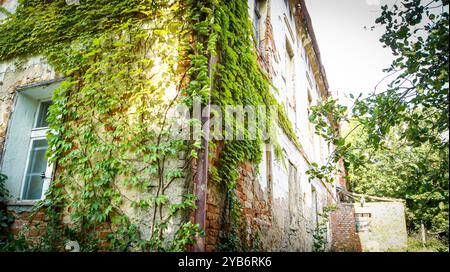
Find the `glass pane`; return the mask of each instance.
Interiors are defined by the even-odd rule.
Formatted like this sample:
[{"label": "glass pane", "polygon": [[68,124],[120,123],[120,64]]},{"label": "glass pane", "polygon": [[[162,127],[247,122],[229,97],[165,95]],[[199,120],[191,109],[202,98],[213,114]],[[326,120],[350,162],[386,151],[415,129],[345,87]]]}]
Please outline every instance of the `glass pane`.
[{"label": "glass pane", "polygon": [[45,173],[47,166],[47,161],[45,157],[45,154],[48,147],[47,141],[48,140],[44,139],[39,140],[33,140],[29,156],[29,163],[25,178],[25,185],[23,195],[23,199],[30,200],[40,199],[42,195],[43,181],[42,176],[41,178],[42,173]]},{"label": "glass pane", "polygon": [[51,101],[47,101],[45,102],[41,102],[40,104],[37,121],[35,127],[35,128],[48,127],[49,123],[47,121],[48,114],[48,110],[52,103]]}]

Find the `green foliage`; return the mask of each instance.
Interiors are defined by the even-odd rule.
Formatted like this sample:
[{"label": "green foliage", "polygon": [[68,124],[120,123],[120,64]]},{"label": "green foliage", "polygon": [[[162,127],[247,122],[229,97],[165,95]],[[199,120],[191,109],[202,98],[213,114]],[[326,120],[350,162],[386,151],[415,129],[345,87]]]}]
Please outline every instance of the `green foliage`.
[{"label": "green foliage", "polygon": [[[442,144],[442,133],[448,132],[449,104],[449,52],[448,44],[449,36],[449,15],[448,11],[449,3],[445,0],[431,0],[427,1],[409,0],[404,0],[399,3],[391,6],[383,5],[381,15],[375,22],[386,30],[380,41],[384,46],[390,49],[396,58],[389,68],[384,71],[393,79],[386,90],[368,97],[361,97],[355,100],[354,115],[370,134],[370,139],[375,146],[382,143],[383,137],[389,133],[389,129],[403,124],[407,128],[401,136],[417,147],[426,141],[436,145]],[[443,142],[448,143],[448,139]]]},{"label": "green foliage", "polygon": [[426,240],[425,247],[423,246],[420,234],[418,233],[413,233],[408,236],[408,246],[407,251],[410,252],[447,252],[449,251],[448,242],[448,238],[442,238],[435,235],[427,235]]},{"label": "green foliage", "polygon": [[9,192],[6,187],[6,182],[7,178],[4,174],[0,173],[0,251],[4,251],[4,249],[7,245],[6,244],[11,241],[12,238],[9,232],[9,227],[14,221],[14,217],[7,211],[6,202],[9,196]]},{"label": "green foliage", "polygon": [[[257,107],[264,104],[267,108],[274,106],[278,113],[277,119],[280,126],[299,148],[298,140],[286,115],[283,108],[277,102],[270,89],[270,82],[265,73],[257,62],[257,58],[252,39],[253,31],[248,12],[248,3],[244,1],[215,1],[214,22],[212,26],[216,35],[212,37],[218,41],[215,50],[217,58],[213,76],[213,90],[211,96],[211,101],[222,108],[225,113],[225,106],[249,105]],[[221,249],[227,251],[242,251],[253,246],[245,244],[247,239],[243,237],[246,232],[245,223],[242,222],[240,201],[236,194],[236,182],[239,177],[239,166],[246,161],[259,163],[262,155],[262,131],[257,129],[256,134],[257,140],[249,140],[250,132],[247,128],[244,128],[244,141],[224,141],[217,168],[213,169],[210,173],[213,179],[224,183],[228,192],[227,204],[226,206],[229,211],[229,216],[225,216],[223,224],[232,226],[230,232],[223,237]],[[271,112],[267,112],[267,116],[258,116],[269,125],[274,123]],[[277,147],[276,140],[272,136],[271,140]]]},{"label": "green foliage", "polygon": [[319,165],[314,162],[312,162],[309,169],[306,173],[309,177],[310,180],[318,179],[331,184],[335,181],[334,177],[338,174],[343,174],[342,170],[338,164],[340,160],[348,155],[348,152],[351,148],[351,144],[346,141],[347,136],[343,137],[340,130],[340,124],[347,121],[347,107],[338,104],[338,101],[334,99],[330,99],[325,101],[321,101],[318,105],[311,107],[311,113],[309,117],[310,122],[315,125],[315,133],[326,141],[330,145],[331,145],[335,148],[324,165]]},{"label": "green foliage", "polygon": [[[250,239],[250,242],[247,238],[247,224],[245,220],[242,216],[241,205],[240,200],[236,193],[237,188],[229,188],[227,194],[227,206],[223,215],[222,223],[222,227],[225,231],[220,238],[220,243],[218,247],[218,251],[223,252],[247,252],[258,245],[253,244],[254,242],[258,243],[258,239]],[[236,186],[234,182],[232,186]]]},{"label": "green foliage", "polygon": [[326,206],[328,207],[324,207],[322,212],[318,214],[319,220],[319,221],[315,230],[313,230],[313,247],[315,252],[324,252],[328,243],[328,225],[330,218],[330,213],[336,210],[338,208],[335,206]]},{"label": "green foliage", "polygon": [[405,199],[407,211],[406,211],[408,227],[412,231],[419,229],[422,220],[427,228],[434,232],[444,233],[448,231],[449,166],[448,149],[437,149],[432,145],[428,143],[418,147],[413,147],[401,140],[400,129],[392,130],[383,147],[376,149],[367,144],[367,133],[359,127],[348,139],[353,145],[351,156],[359,158],[359,162],[349,161],[348,167],[350,188],[357,192],[371,195]]},{"label": "green foliage", "polygon": [[[448,232],[448,138],[443,135],[448,134],[449,68],[448,33],[449,22],[448,1],[436,0],[425,1],[405,0],[393,6],[383,6],[381,16],[375,21],[386,30],[380,41],[386,47],[390,48],[396,57],[390,68],[384,70],[394,78],[386,91],[366,97],[356,98],[353,114],[357,124],[354,129],[361,126],[363,130],[352,139],[355,151],[346,159],[355,176],[352,181],[355,189],[367,193],[405,198],[407,202],[409,227],[416,230],[422,219],[428,227],[438,232]],[[359,168],[360,163],[365,165]]]},{"label": "green foliage", "polygon": [[[349,173],[348,177],[350,190],[371,195],[406,199],[407,220],[409,231],[416,231],[422,220],[428,229],[445,236],[448,242],[449,155],[448,136],[448,95],[449,91],[448,64],[448,5],[448,1],[432,0],[427,2],[416,0],[405,0],[391,6],[383,6],[381,15],[376,22],[385,28],[385,33],[380,40],[383,45],[391,49],[396,58],[390,67],[384,71],[394,79],[384,91],[365,97],[361,95],[355,99],[351,112],[351,117],[347,117],[346,108],[337,104],[335,100],[325,101],[314,108],[309,120],[316,125],[316,133],[335,146],[333,153],[326,164],[321,166],[314,164],[308,172],[311,178],[318,178],[329,182],[333,182],[333,175],[341,171],[340,161],[344,160],[345,166]],[[337,124],[350,124],[344,135]]]},{"label": "green foliage", "polygon": [[[63,237],[79,240],[83,250],[97,250],[100,239],[97,235],[100,230],[109,229],[108,242],[110,251],[125,251],[140,248],[147,250],[164,250],[171,243],[164,238],[167,229],[167,222],[175,215],[182,216],[195,206],[191,195],[187,195],[182,203],[170,203],[167,191],[173,183],[184,177],[186,168],[192,158],[185,158],[185,165],[173,168],[168,166],[169,161],[178,159],[178,153],[192,149],[189,142],[170,139],[171,120],[167,116],[168,109],[179,103],[189,104],[194,97],[203,97],[209,84],[209,79],[205,73],[208,41],[203,40],[205,26],[209,29],[210,14],[204,1],[129,0],[125,1],[82,1],[80,5],[69,6],[63,0],[53,1],[22,1],[15,14],[10,16],[0,27],[0,60],[44,54],[57,72],[67,78],[54,93],[54,103],[50,110],[51,133],[48,137],[49,143],[53,148],[48,151],[49,160],[57,165],[58,171],[45,200],[39,207],[46,210],[46,221],[50,223],[38,243],[42,245],[41,250],[52,251],[62,250]],[[135,223],[123,211],[129,206],[151,213],[152,227],[150,241],[142,241]],[[181,249],[194,241],[186,237],[196,231],[194,226],[182,225],[181,232],[177,234],[182,238],[174,248]],[[137,192],[141,199],[132,199],[123,193],[124,190]],[[71,221],[70,227],[61,224],[62,217],[69,214]],[[173,97],[166,97],[166,91],[174,86],[178,93]],[[153,69],[158,64],[160,69]]]},{"label": "green foliage", "polygon": [[200,235],[204,236],[204,231],[199,228],[199,226],[190,222],[187,222],[182,225],[176,233],[169,251],[174,252],[182,252],[187,251],[187,246],[190,245],[195,244],[195,242],[194,238],[196,235]]}]

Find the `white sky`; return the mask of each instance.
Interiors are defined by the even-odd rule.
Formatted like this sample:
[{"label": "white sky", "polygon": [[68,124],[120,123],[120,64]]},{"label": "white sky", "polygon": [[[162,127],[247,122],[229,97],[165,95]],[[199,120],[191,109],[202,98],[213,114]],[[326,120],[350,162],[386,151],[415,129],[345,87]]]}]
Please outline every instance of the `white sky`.
[{"label": "white sky", "polygon": [[[389,49],[383,47],[379,41],[384,29],[378,26],[371,32],[370,27],[374,25],[375,20],[381,13],[381,4],[393,4],[396,0],[305,0],[312,19],[321,54],[322,61],[326,71],[331,91],[335,94],[337,91],[341,103],[347,104],[350,102],[345,97],[352,93],[356,96],[360,93],[367,93],[372,92],[377,84],[385,75],[382,70],[389,67],[393,59]],[[377,90],[381,90],[384,85],[380,85]],[[363,26],[367,26],[370,30],[365,30]]]}]

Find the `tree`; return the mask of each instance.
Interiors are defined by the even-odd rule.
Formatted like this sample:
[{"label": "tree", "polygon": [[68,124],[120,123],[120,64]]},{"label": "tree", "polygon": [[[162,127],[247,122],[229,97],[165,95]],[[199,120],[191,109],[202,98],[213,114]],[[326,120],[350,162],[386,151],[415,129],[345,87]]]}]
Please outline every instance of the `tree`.
[{"label": "tree", "polygon": [[385,32],[380,41],[384,47],[389,47],[396,58],[389,68],[385,70],[387,77],[395,77],[386,90],[379,92],[375,91],[370,97],[356,99],[353,114],[368,133],[368,139],[375,147],[382,143],[383,139],[389,132],[392,127],[398,127],[401,123],[404,130],[400,135],[416,147],[427,141],[438,148],[448,148],[448,137],[442,137],[448,132],[449,104],[449,77],[448,73],[449,63],[448,41],[449,37],[449,25],[448,0],[430,0],[426,3],[420,0],[405,0],[390,7],[386,5],[382,7],[382,14],[375,22],[385,28]]},{"label": "tree", "polygon": [[419,229],[422,220],[427,228],[436,233],[448,233],[449,185],[449,169],[448,149],[436,149],[429,143],[414,147],[401,140],[400,129],[394,127],[386,138],[384,146],[376,149],[367,145],[368,132],[360,128],[350,135],[348,140],[352,143],[352,156],[359,159],[359,163],[351,162],[347,168],[349,175],[349,189],[356,192],[377,196],[406,199],[406,211],[408,230],[413,231]]},{"label": "tree", "polygon": [[[391,75],[394,79],[383,92],[375,92],[369,97],[356,99],[352,114],[362,128],[356,136],[351,136],[350,141],[353,145],[352,152],[362,152],[368,155],[367,161],[363,162],[364,167],[359,168],[361,161],[347,164],[353,173],[353,182],[355,190],[380,195],[407,198],[408,215],[410,227],[416,228],[419,220],[424,220],[429,226],[437,231],[448,231],[448,162],[449,74],[449,54],[448,50],[449,26],[448,0],[405,0],[391,6],[383,5],[381,15],[375,22],[386,29],[380,41],[384,47],[389,47],[396,58],[386,71],[388,79]],[[352,158],[362,158],[354,153]]]},{"label": "tree", "polygon": [[[391,66],[385,70],[386,76],[383,80],[393,79],[385,90],[376,90],[369,96],[361,95],[354,100],[354,104],[349,114],[347,108],[338,104],[336,100],[329,100],[313,108],[310,119],[316,126],[316,133],[335,145],[335,150],[327,164],[322,166],[315,165],[308,173],[311,177],[332,181],[331,177],[339,171],[338,162],[343,158],[350,173],[348,177],[351,189],[364,193],[375,195],[405,198],[407,202],[407,215],[410,229],[415,229],[422,219],[434,232],[446,232],[448,237],[448,163],[449,74],[449,54],[448,50],[449,24],[448,0],[404,0],[391,6],[386,5],[382,7],[381,15],[375,22],[386,30],[380,40],[384,47],[390,48],[395,58]],[[342,133],[337,124],[351,123],[349,130]]]}]

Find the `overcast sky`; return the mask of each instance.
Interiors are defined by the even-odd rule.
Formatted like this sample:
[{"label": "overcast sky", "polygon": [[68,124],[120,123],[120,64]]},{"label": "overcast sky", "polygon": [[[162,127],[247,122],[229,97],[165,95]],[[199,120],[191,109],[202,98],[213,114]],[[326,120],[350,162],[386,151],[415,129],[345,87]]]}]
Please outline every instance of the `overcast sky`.
[{"label": "overcast sky", "polygon": [[[375,86],[384,76],[382,69],[389,67],[393,59],[389,49],[383,48],[379,40],[383,32],[382,28],[378,27],[370,31],[370,26],[374,26],[374,21],[381,13],[381,4],[392,4],[396,0],[306,0],[307,6],[310,13],[321,53],[321,58],[326,70],[331,92],[338,92],[341,103],[349,103],[344,97],[351,93],[355,94],[372,92]],[[368,26],[369,30],[365,30],[364,26]]]}]

